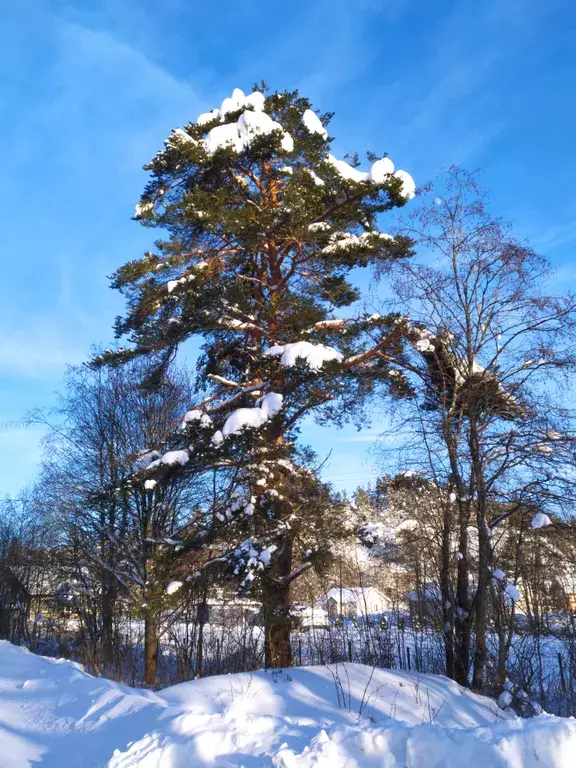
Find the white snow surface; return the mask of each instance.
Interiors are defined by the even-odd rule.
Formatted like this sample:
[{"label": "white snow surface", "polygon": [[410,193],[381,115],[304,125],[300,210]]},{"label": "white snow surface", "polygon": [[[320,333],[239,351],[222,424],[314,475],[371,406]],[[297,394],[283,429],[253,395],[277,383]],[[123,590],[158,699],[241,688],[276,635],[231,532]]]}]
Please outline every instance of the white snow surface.
[{"label": "white snow surface", "polygon": [[[187,768],[249,768],[404,768],[458,768],[468,763],[503,768],[571,768],[576,747],[576,720],[545,715],[523,720],[498,708],[494,701],[476,695],[441,676],[375,669],[355,664],[290,669],[287,673],[256,672],[205,678],[155,692],[136,689],[87,674],[74,662],[38,657],[3,640],[0,645],[0,761],[3,768]],[[339,707],[333,675],[339,676],[346,694],[346,706]]]},{"label": "white snow surface", "polygon": [[344,358],[341,353],[332,347],[317,343],[316,344],[306,341],[301,341],[282,345],[276,345],[267,349],[264,354],[267,356],[280,356],[280,362],[283,367],[292,367],[296,365],[298,359],[303,359],[311,370],[316,372],[320,370],[326,361],[336,360],[340,361]]}]

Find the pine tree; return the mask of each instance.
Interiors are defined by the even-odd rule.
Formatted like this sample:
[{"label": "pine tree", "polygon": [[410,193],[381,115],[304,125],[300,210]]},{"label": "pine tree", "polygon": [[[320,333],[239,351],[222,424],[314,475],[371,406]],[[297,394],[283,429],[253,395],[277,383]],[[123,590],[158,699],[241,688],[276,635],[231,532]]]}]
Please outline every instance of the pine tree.
[{"label": "pine tree", "polygon": [[[390,158],[369,155],[370,170],[361,172],[356,156],[349,163],[329,155],[328,114],[319,117],[296,91],[265,95],[265,85],[246,96],[238,88],[222,105],[168,136],[163,148],[145,168],[152,174],[136,210],[136,219],[167,234],[153,252],[118,269],[112,282],[127,298],[128,314],[116,322],[117,337],[127,336],[131,347],[109,352],[94,363],[115,365],[140,354],[156,360],[158,377],[179,346],[195,335],[205,340],[198,366],[198,385],[207,396],[188,413],[172,440],[196,468],[219,469],[234,476],[237,496],[211,520],[209,535],[225,527],[228,544],[216,560],[230,565],[243,586],[260,585],[266,631],[266,664],[273,667],[290,664],[289,592],[292,581],[319,557],[330,528],[338,528],[338,514],[326,489],[306,467],[310,457],[295,448],[299,424],[309,412],[338,423],[359,413],[364,398],[376,385],[402,395],[404,382],[388,372],[389,355],[401,352],[403,323],[395,316],[340,317],[334,313],[353,304],[360,296],[350,279],[350,270],[387,264],[410,253],[410,240],[378,231],[377,216],[405,203],[414,193],[414,182],[406,172],[395,171]],[[159,462],[145,472],[175,471]],[[328,510],[336,511],[334,521],[327,522]]]}]

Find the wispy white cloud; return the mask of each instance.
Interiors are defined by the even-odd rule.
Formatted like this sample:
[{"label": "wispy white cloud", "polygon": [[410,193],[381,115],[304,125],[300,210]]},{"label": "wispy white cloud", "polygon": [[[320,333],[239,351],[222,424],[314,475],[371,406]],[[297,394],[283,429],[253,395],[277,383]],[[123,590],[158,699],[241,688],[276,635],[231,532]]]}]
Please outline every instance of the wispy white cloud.
[{"label": "wispy white cloud", "polygon": [[52,379],[61,376],[64,372],[66,364],[73,364],[81,362],[85,351],[75,346],[66,334],[54,327],[45,327],[39,322],[38,326],[28,331],[0,332],[0,372],[5,380],[9,378],[13,380],[19,377],[31,377]]}]

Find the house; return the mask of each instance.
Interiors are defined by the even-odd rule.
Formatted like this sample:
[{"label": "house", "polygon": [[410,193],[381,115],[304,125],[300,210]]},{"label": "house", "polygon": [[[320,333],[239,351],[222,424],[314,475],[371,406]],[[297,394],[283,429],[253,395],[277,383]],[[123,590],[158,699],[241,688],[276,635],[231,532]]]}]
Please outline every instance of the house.
[{"label": "house", "polygon": [[392,610],[392,601],[379,590],[374,587],[356,587],[346,588],[334,587],[329,590],[320,601],[320,605],[326,610],[328,616],[332,618],[339,617],[356,618],[380,614]]}]

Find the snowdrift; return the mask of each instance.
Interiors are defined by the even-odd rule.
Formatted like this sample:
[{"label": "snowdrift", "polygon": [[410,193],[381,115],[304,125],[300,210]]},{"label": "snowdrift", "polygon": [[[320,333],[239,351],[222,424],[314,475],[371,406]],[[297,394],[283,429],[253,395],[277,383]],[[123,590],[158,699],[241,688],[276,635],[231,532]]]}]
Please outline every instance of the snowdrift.
[{"label": "snowdrift", "polygon": [[208,678],[171,687],[158,693],[130,688],[88,675],[76,663],[36,656],[0,640],[0,767],[23,768],[28,766],[112,768],[274,767],[279,768],[329,767],[446,768],[467,765],[467,759],[487,768],[566,768],[576,765],[576,720],[543,715],[527,721],[507,716],[492,700],[472,694],[444,677],[378,670],[355,664],[292,669],[287,672],[259,672]]}]

